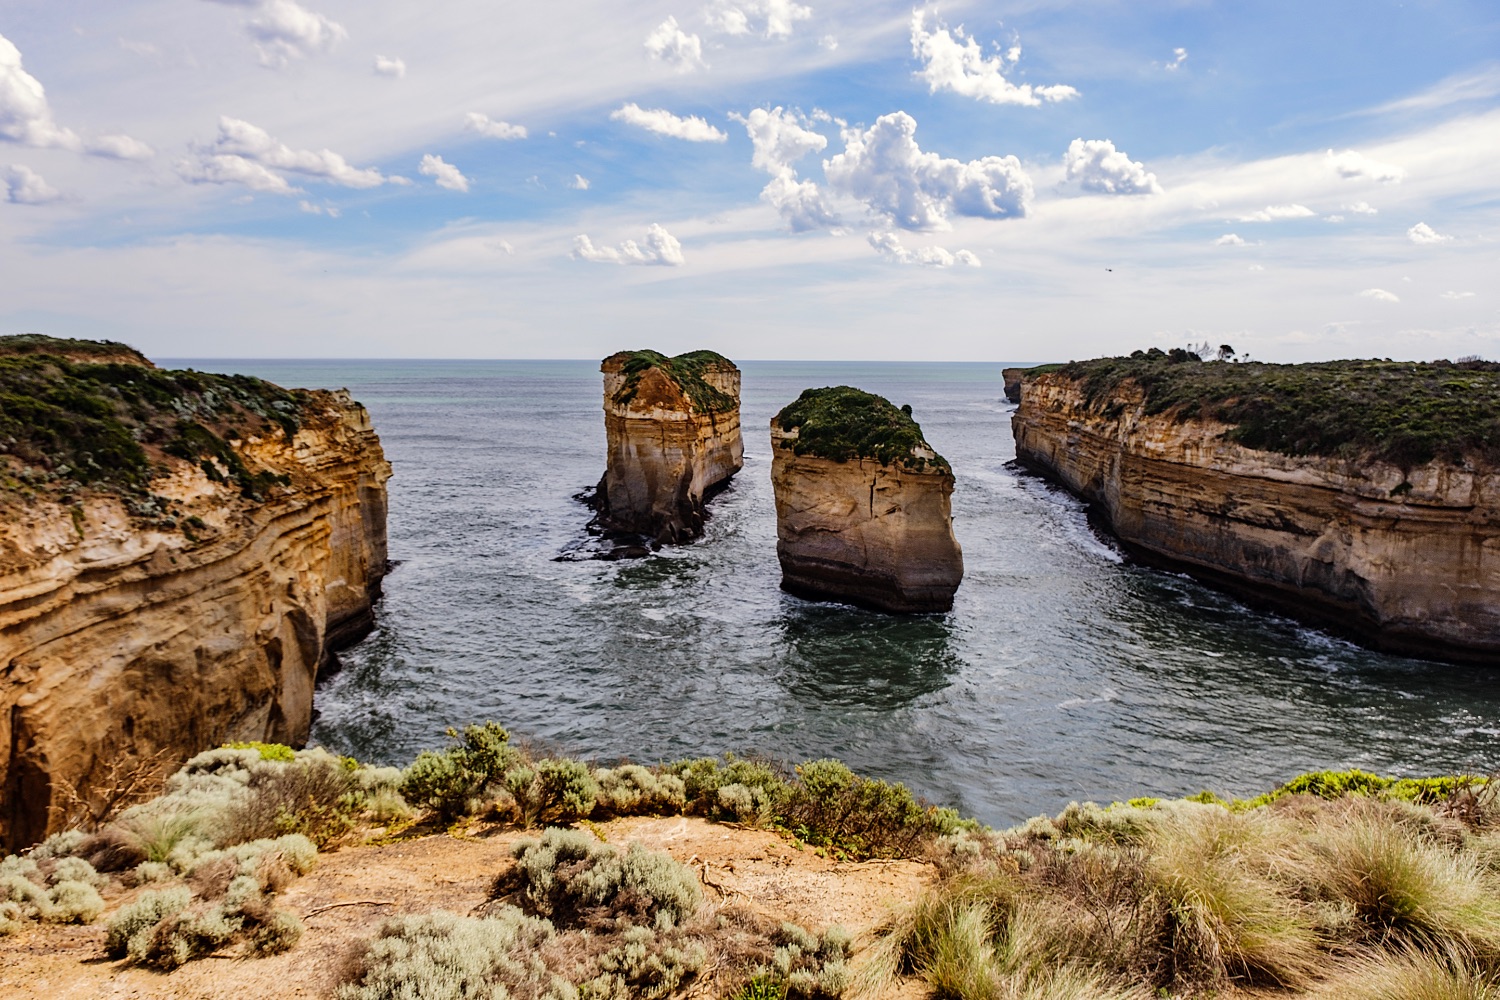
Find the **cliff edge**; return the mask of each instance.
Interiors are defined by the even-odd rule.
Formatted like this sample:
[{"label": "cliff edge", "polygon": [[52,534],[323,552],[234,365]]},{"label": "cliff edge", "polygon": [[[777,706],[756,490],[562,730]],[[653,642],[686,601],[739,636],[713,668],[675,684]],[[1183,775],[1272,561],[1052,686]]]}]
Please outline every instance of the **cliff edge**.
[{"label": "cliff edge", "polygon": [[156,369],[142,358],[120,356],[117,345],[65,340],[39,351],[31,338],[0,338],[0,722],[0,844],[31,843],[55,827],[64,804],[87,805],[120,764],[160,753],[171,760],[226,740],[305,741],[311,723],[314,679],[332,649],[361,637],[373,623],[371,606],[386,568],[386,481],[391,473],[365,408],[342,392],[285,390],[255,378]]},{"label": "cliff edge", "polygon": [[652,350],[615,353],[601,363],[608,464],[593,499],[598,525],[607,531],[645,536],[657,543],[685,542],[702,535],[706,501],[725,486],[744,463],[739,411],[740,371],[731,361],[711,351],[697,351],[669,358]]},{"label": "cliff edge", "polygon": [[1297,365],[1203,362],[1185,352],[1153,352],[1067,365],[1058,371],[1028,379],[1013,424],[1018,458],[1090,501],[1128,550],[1145,561],[1173,568],[1352,635],[1371,646],[1421,657],[1493,663],[1500,659],[1500,366],[1482,362],[1426,364],[1366,361]]},{"label": "cliff edge", "polygon": [[963,573],[962,553],[952,529],[951,502],[954,480],[949,464],[926,443],[908,408],[899,409],[881,397],[843,386],[809,390],[771,419],[772,473],[783,589],[803,597],[846,601],[888,612],[932,612],[949,610]]}]

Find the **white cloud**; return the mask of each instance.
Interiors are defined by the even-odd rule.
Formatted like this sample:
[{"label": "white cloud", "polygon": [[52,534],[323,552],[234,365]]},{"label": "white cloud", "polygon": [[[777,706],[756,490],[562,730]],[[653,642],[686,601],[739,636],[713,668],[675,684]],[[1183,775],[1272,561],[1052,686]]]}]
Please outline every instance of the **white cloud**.
[{"label": "white cloud", "polygon": [[1165,69],[1169,71],[1175,71],[1185,62],[1188,57],[1187,49],[1178,47],[1173,50],[1174,57],[1172,62],[1165,64]]},{"label": "white cloud", "polygon": [[407,68],[404,60],[398,57],[389,57],[377,54],[374,61],[373,70],[375,74],[396,78],[404,78]]},{"label": "white cloud", "polygon": [[457,167],[444,161],[441,156],[426,153],[422,158],[418,169],[421,175],[433,177],[437,185],[445,189],[460,192],[469,192],[470,180],[463,175]]},{"label": "white cloud", "polygon": [[1244,216],[1240,216],[1237,221],[1246,222],[1265,222],[1312,217],[1317,214],[1302,204],[1288,204],[1286,205],[1273,205]]},{"label": "white cloud", "polygon": [[913,137],[918,125],[912,117],[900,111],[879,117],[869,130],[844,129],[845,151],[824,161],[825,174],[832,189],[853,197],[900,228],[911,230],[948,229],[948,214],[989,218],[1025,217],[1033,192],[1032,183],[1015,156],[990,156],[967,163],[921,150]]},{"label": "white cloud", "polygon": [[590,181],[579,174],[575,174],[568,186],[575,190],[585,191],[590,188]]},{"label": "white cloud", "polygon": [[772,109],[754,109],[744,116],[732,113],[730,118],[744,125],[753,145],[752,166],[771,174],[772,180],[762,189],[761,198],[776,209],[795,233],[839,225],[839,220],[814,181],[799,179],[794,163],[809,153],[820,152],[827,146],[827,138],[806,127],[809,121],[779,106]]},{"label": "white cloud", "polygon": [[308,10],[293,0],[209,0],[228,6],[251,8],[254,12],[242,27],[254,43],[262,65],[271,68],[281,68],[294,58],[302,58],[328,51],[340,41],[348,37],[346,28],[322,15]]},{"label": "white cloud", "polygon": [[900,264],[913,264],[944,268],[956,266],[981,267],[979,257],[967,250],[960,250],[954,253],[940,247],[933,246],[909,249],[902,246],[897,236],[893,232],[869,233],[868,243],[887,259]]},{"label": "white cloud", "polygon": [[827,51],[832,52],[837,50],[839,46],[839,42],[836,36],[830,35],[824,35],[819,38],[818,43],[820,47]]},{"label": "white cloud", "polygon": [[317,215],[325,215],[331,218],[340,218],[341,212],[337,207],[325,202],[322,206],[306,200],[301,200],[298,207],[303,213]]},{"label": "white cloud", "polygon": [[707,63],[703,60],[701,39],[698,35],[688,33],[682,30],[673,16],[669,16],[645,39],[644,46],[650,58],[669,64],[679,73],[691,72],[696,69],[707,68]]},{"label": "white cloud", "polygon": [[39,205],[59,200],[63,197],[60,192],[48,185],[42,177],[24,165],[14,164],[0,171],[0,192],[8,202],[16,204]]},{"label": "white cloud", "polygon": [[718,0],[705,11],[705,18],[710,26],[721,32],[736,36],[750,34],[755,29],[756,21],[760,24],[760,31],[766,39],[790,37],[795,22],[809,19],[813,13],[810,7],[786,0]]},{"label": "white cloud", "polygon": [[1341,177],[1347,179],[1367,179],[1386,184],[1400,183],[1404,179],[1406,171],[1400,167],[1376,161],[1352,149],[1347,149],[1340,153],[1336,153],[1330,148],[1326,153],[1329,166]]},{"label": "white cloud", "polygon": [[1441,294],[1441,298],[1449,300],[1460,300],[1475,297],[1476,293],[1471,291],[1448,291]]},{"label": "white cloud", "polygon": [[1078,96],[1076,88],[1064,85],[1040,86],[1012,84],[1004,75],[1013,68],[1020,55],[1019,46],[1013,46],[1001,54],[987,59],[978,42],[960,27],[950,30],[939,21],[933,31],[926,29],[927,11],[913,11],[910,27],[913,55],[923,62],[923,68],[915,75],[927,81],[931,93],[946,90],[992,103],[1037,106],[1046,101],[1055,102]]},{"label": "white cloud", "polygon": [[1412,243],[1420,245],[1433,245],[1451,241],[1452,237],[1447,235],[1439,234],[1424,222],[1420,222],[1407,230],[1407,236]]},{"label": "white cloud", "polygon": [[680,266],[685,263],[680,242],[659,224],[652,224],[647,230],[643,246],[632,240],[626,240],[617,248],[605,246],[596,247],[587,235],[581,234],[575,237],[574,246],[571,256],[576,259],[600,263],[643,265]]},{"label": "white cloud", "polygon": [[364,189],[398,181],[385,177],[376,168],[356,168],[332,150],[295,150],[273,138],[265,130],[243,120],[222,116],[219,121],[219,133],[212,145],[195,150],[194,158],[179,162],[178,174],[192,183],[241,184],[257,191],[286,194],[296,191],[276,171],[290,171],[352,188]]},{"label": "white cloud", "polygon": [[664,109],[643,109],[632,102],[624,105],[610,114],[611,120],[621,121],[658,134],[693,142],[725,142],[728,134],[712,126],[703,118],[694,116],[680,117]]},{"label": "white cloud", "polygon": [[55,123],[42,84],[25,70],[19,48],[0,34],[0,138],[35,148],[57,148],[117,159],[146,159],[154,155],[150,147],[128,136],[108,135],[86,141],[73,131]]},{"label": "white cloud", "polygon": [[468,112],[465,116],[464,126],[466,130],[475,132],[485,137],[502,140],[514,140],[528,138],[528,131],[525,127],[491,119],[487,115],[476,112]]},{"label": "white cloud", "polygon": [[1219,246],[1242,246],[1246,244],[1245,240],[1236,234],[1230,233],[1221,236],[1214,241],[1214,245]]},{"label": "white cloud", "polygon": [[1369,288],[1358,293],[1360,296],[1370,298],[1377,301],[1392,303],[1400,303],[1400,298],[1394,294],[1379,288]]},{"label": "white cloud", "polygon": [[1360,201],[1352,204],[1342,206],[1343,210],[1357,214],[1366,215],[1373,215],[1378,214],[1378,210],[1365,201]]},{"label": "white cloud", "polygon": [[1264,266],[1259,264],[1253,264],[1249,266],[1248,270],[1252,272],[1260,272],[1265,270]]},{"label": "white cloud", "polygon": [[1110,140],[1085,140],[1078,138],[1072,141],[1063,158],[1067,180],[1078,180],[1083,190],[1109,194],[1162,194],[1163,190],[1153,173],[1147,172],[1142,163],[1130,160],[1124,152],[1116,149]]}]

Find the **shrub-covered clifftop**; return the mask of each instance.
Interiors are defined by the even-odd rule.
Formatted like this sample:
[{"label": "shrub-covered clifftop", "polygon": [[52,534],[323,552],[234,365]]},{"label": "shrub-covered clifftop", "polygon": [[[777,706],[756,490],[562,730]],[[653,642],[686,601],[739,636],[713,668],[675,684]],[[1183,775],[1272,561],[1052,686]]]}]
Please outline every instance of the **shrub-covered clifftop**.
[{"label": "shrub-covered clifftop", "polygon": [[623,408],[636,396],[642,374],[655,367],[670,376],[682,389],[699,413],[716,413],[738,408],[738,399],[722,391],[705,378],[706,371],[717,368],[736,368],[730,360],[711,350],[699,350],[670,357],[649,349],[617,353],[604,361],[607,370],[617,363],[625,379],[610,401]]},{"label": "shrub-covered clifftop", "polygon": [[1124,357],[1075,362],[1056,369],[1066,378],[1081,381],[1090,404],[1109,407],[1115,390],[1129,382],[1143,392],[1145,412],[1179,419],[1204,418],[1232,425],[1228,438],[1247,447],[1286,454],[1378,460],[1409,468],[1436,459],[1455,462],[1476,458],[1500,465],[1500,364],[1481,361],[1402,362],[1363,360],[1292,364],[1201,362],[1196,354],[1181,349],[1166,353],[1154,349]]},{"label": "shrub-covered clifftop", "polygon": [[797,400],[782,409],[774,419],[783,432],[797,431],[796,437],[783,441],[781,447],[788,448],[798,455],[809,455],[840,462],[858,458],[872,459],[884,464],[921,468],[931,464],[946,470],[949,463],[923,439],[921,428],[913,418],[909,406],[898,408],[883,397],[848,386],[838,386],[804,390]]}]

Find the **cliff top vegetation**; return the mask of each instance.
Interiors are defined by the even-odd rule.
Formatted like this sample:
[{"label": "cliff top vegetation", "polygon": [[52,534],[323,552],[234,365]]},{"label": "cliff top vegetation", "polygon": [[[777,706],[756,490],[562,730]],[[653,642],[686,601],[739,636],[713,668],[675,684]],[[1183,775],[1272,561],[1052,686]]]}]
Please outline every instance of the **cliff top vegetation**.
[{"label": "cliff top vegetation", "polygon": [[[248,496],[264,489],[276,478],[266,473],[252,474],[226,439],[283,430],[289,438],[296,431],[307,394],[289,391],[252,377],[157,369],[126,345],[26,336],[0,338],[0,493],[23,494],[43,487],[67,491],[79,486],[139,492],[160,472],[168,455],[201,465],[213,480],[234,480]],[[124,360],[78,361],[90,355]]]},{"label": "cliff top vegetation", "polygon": [[[898,408],[883,397],[848,386],[804,390],[797,400],[782,409],[775,418],[782,431],[798,430],[798,437],[781,445],[799,455],[809,455],[841,462],[856,458],[872,459],[888,465],[899,464],[917,470],[933,465],[945,470],[950,466],[923,438],[921,428],[913,418],[909,406]],[[930,461],[914,453],[919,448],[934,453]]]},{"label": "cliff top vegetation", "polygon": [[620,361],[625,380],[612,399],[619,406],[627,405],[637,393],[641,376],[650,369],[657,368],[671,377],[682,389],[698,412],[722,412],[736,408],[739,400],[710,384],[704,376],[708,369],[724,367],[735,369],[733,362],[718,353],[707,350],[700,350],[669,357],[652,350],[639,350],[615,354],[605,361]]},{"label": "cliff top vegetation", "polygon": [[1195,353],[1177,348],[1170,353],[1154,349],[1121,357],[1070,363],[1059,370],[1062,377],[1082,382],[1089,405],[1107,412],[1121,405],[1114,397],[1115,390],[1129,381],[1143,391],[1145,412],[1182,420],[1201,418],[1233,425],[1226,437],[1247,447],[1296,456],[1310,455],[1389,462],[1406,470],[1435,459],[1457,463],[1469,458],[1500,463],[1500,364],[1478,360],[1418,362],[1352,360],[1297,364],[1203,362]]}]

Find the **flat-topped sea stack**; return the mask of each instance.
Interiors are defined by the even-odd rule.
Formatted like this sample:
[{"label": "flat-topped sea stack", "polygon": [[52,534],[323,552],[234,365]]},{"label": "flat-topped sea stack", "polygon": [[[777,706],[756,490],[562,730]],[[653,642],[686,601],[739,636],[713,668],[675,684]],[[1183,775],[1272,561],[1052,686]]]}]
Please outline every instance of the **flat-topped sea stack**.
[{"label": "flat-topped sea stack", "polygon": [[699,537],[703,531],[706,501],[725,486],[744,463],[739,411],[740,371],[731,361],[712,351],[696,351],[669,358],[653,350],[620,352],[603,360],[603,403],[607,441],[607,466],[594,498],[598,525],[606,530],[643,536],[657,543],[680,543]]},{"label": "flat-topped sea stack", "polygon": [[1500,663],[1500,364],[1349,361],[1294,365],[1204,362],[1188,351],[1156,352],[1077,363],[1025,380],[1023,398],[1012,420],[1018,458],[1091,501],[1126,549],[1144,561],[1179,570],[1351,635],[1377,648],[1448,660]]},{"label": "flat-topped sea stack", "polygon": [[963,574],[962,552],[952,530],[951,499],[954,483],[951,467],[926,442],[908,407],[897,408],[884,398],[847,386],[807,390],[771,420],[772,476],[777,514],[778,550],[784,590],[807,598],[843,601],[894,613],[949,611]]},{"label": "flat-topped sea stack", "polygon": [[82,809],[99,808],[133,765],[159,754],[161,767],[223,740],[306,741],[311,723],[315,678],[332,650],[365,634],[372,624],[372,604],[386,569],[386,481],[391,473],[365,408],[342,392],[285,390],[255,378],[162,370],[123,345],[26,336],[0,339],[0,811],[0,847],[34,842]]}]

